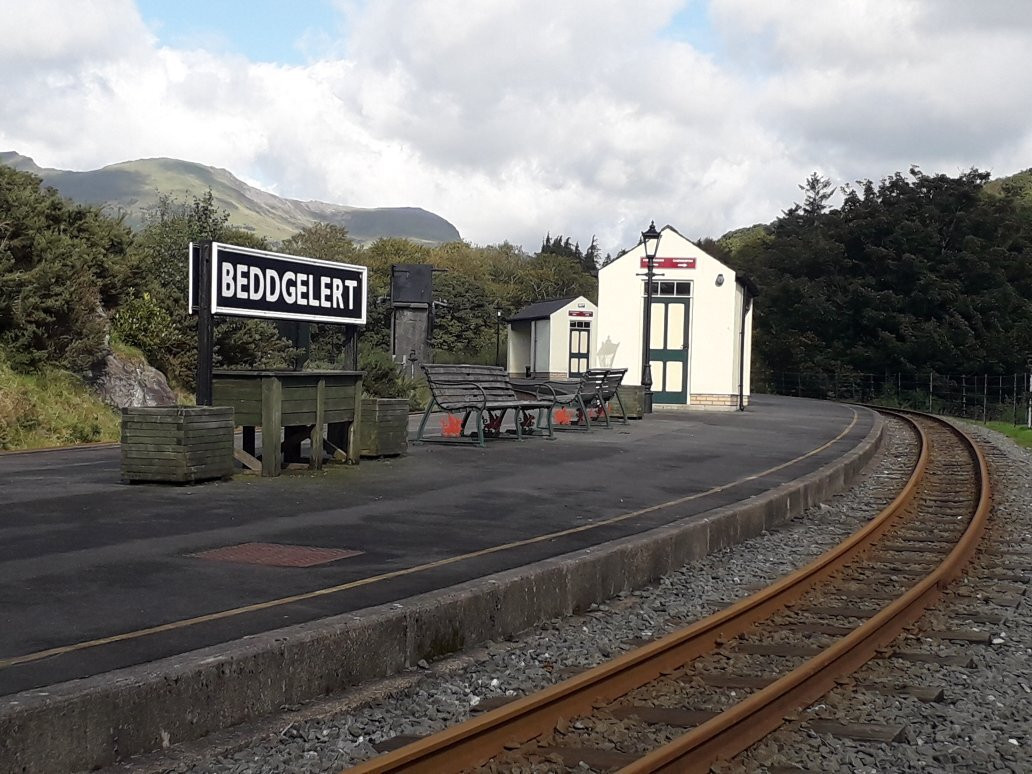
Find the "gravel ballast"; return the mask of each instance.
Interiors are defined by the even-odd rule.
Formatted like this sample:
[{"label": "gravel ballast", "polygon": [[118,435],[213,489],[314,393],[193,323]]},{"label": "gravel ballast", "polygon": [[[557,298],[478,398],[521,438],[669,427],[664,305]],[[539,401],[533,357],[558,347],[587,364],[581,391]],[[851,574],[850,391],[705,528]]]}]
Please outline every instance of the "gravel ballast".
[{"label": "gravel ballast", "polygon": [[[581,615],[549,622],[509,641],[491,643],[469,652],[351,692],[342,697],[284,711],[277,720],[224,733],[157,758],[144,759],[114,770],[230,773],[336,771],[376,755],[382,743],[394,737],[428,734],[465,719],[483,707],[537,690],[701,617],[802,565],[850,533],[890,501],[913,465],[915,445],[907,429],[889,420],[882,450],[852,488],[788,522],[783,528],[696,562],[641,591],[626,593]],[[727,763],[728,770],[757,770],[761,760],[825,771],[1031,771],[1029,720],[1032,716],[1032,613],[1024,596],[1017,608],[1007,608],[1008,621],[996,628],[993,644],[973,651],[978,666],[949,691],[945,702],[930,704],[884,696],[885,706],[873,703],[856,714],[865,718],[890,710],[907,723],[908,742],[897,744],[847,743],[806,730],[805,722],[783,730],[788,735],[772,749],[758,749],[760,758]],[[993,449],[992,464],[997,490],[993,534],[1016,548],[1032,548],[1032,485],[1029,481],[1029,453],[996,434],[977,427],[973,432]],[[923,671],[927,680],[944,679],[943,667],[907,665]]]},{"label": "gravel ballast", "polygon": [[[989,529],[971,566],[972,572],[949,587],[941,600],[896,642],[901,650],[969,657],[972,667],[909,663],[890,659],[871,662],[852,676],[856,682],[941,688],[943,701],[924,702],[896,694],[854,690],[851,684],[835,690],[735,761],[716,769],[722,772],[749,772],[788,767],[833,772],[927,772],[1026,773],[1032,771],[1032,608],[1027,597],[1029,576],[1032,572],[1032,454],[1001,435],[977,425],[961,425],[986,451],[995,494]],[[814,731],[809,722],[823,719],[899,726],[903,729],[901,742],[888,744],[857,741]],[[925,636],[929,631],[959,630],[987,632],[988,644],[969,644]],[[1018,600],[1017,606],[993,602],[1001,583],[992,576],[1001,573],[1008,576],[1005,599]],[[1003,616],[1002,624],[986,624],[964,620],[968,612]]]}]

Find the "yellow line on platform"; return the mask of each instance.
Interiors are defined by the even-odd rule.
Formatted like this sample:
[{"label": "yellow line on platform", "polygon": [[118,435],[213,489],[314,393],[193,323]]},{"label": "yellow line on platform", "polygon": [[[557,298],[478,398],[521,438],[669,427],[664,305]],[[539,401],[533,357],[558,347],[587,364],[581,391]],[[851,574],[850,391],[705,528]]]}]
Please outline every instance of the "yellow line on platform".
[{"label": "yellow line on platform", "polygon": [[14,657],[0,659],[0,669],[6,668],[91,648],[131,640],[294,603],[318,598],[392,579],[422,572],[507,550],[536,544],[614,524],[720,492],[778,471],[821,452],[846,436],[856,424],[858,417],[856,410],[851,408],[852,420],[835,438],[800,456],[763,471],[704,491],[587,524],[491,547],[415,566],[368,577],[342,584],[145,628]]}]

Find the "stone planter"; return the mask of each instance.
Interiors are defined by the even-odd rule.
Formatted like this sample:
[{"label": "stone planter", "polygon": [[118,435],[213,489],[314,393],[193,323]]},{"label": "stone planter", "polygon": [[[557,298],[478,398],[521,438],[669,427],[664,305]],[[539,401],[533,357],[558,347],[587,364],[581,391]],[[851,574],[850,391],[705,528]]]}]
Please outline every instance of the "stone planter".
[{"label": "stone planter", "polygon": [[[642,419],[643,413],[644,394],[642,386],[632,385],[620,385],[618,388],[619,395],[626,413],[627,418],[632,419]],[[612,417],[620,417],[620,403],[614,399],[609,404]]]},{"label": "stone planter", "polygon": [[227,407],[131,407],[122,409],[121,438],[121,463],[122,480],[128,482],[195,483],[200,481],[230,477],[234,467],[234,411]]},{"label": "stone planter", "polygon": [[402,454],[407,450],[408,432],[408,413],[409,403],[407,399],[383,398],[362,398],[361,406],[360,442],[359,446],[361,455],[367,457],[398,455]]}]

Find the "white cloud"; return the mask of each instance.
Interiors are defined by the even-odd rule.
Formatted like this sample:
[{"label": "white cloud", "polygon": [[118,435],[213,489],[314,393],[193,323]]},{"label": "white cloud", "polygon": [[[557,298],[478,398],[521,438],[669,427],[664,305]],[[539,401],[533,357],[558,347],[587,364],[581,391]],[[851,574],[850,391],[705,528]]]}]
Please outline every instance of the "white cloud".
[{"label": "white cloud", "polygon": [[954,172],[975,165],[1006,174],[1031,165],[1032,131],[1023,119],[1032,84],[1024,61],[1032,30],[1032,4],[1001,0],[974,5],[958,0],[881,0],[877,3],[782,0],[710,0],[709,15],[717,39],[705,54],[663,32],[688,1],[662,0],[643,6],[630,0],[498,0],[487,4],[470,0],[340,2],[343,34],[327,29],[303,42],[323,57],[306,66],[280,66],[216,53],[161,47],[128,0],[69,4],[53,0],[0,0],[0,11],[24,32],[0,41],[0,148],[26,153],[45,166],[85,169],[132,158],[170,155],[222,167],[282,195],[362,206],[419,205],[447,217],[474,243],[512,241],[534,250],[546,231],[567,233],[585,243],[596,233],[605,251],[627,246],[652,217],[697,237],[772,219],[800,195],[795,186],[816,168],[841,182],[890,174],[917,162],[924,170]]},{"label": "white cloud", "polygon": [[132,0],[77,0],[73,8],[66,3],[44,0],[23,3],[18,0],[4,0],[0,5],[5,31],[0,48],[0,62],[6,67],[23,67],[30,69],[42,64],[57,66],[65,65],[72,66],[84,60],[112,61],[124,56],[128,50],[152,43],[151,37],[144,27]]}]

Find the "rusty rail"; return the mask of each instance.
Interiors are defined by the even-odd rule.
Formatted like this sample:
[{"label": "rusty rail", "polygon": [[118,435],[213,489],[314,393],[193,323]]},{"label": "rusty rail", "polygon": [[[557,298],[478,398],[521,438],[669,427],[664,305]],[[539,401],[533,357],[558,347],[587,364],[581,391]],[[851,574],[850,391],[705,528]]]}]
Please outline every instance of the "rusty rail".
[{"label": "rusty rail", "polygon": [[[811,590],[816,584],[865,552],[911,502],[928,465],[928,441],[920,426],[900,412],[892,412],[912,423],[920,439],[920,454],[906,486],[877,517],[857,532],[804,567],[755,594],[685,628],[553,686],[349,769],[356,774],[457,771],[484,763],[508,745],[523,743],[553,730],[558,719],[588,714],[595,705],[609,702],[714,649],[721,642],[737,636]],[[966,444],[980,472],[978,508],[961,540],[938,567],[904,595],[817,656],[740,703],[621,770],[626,773],[707,771],[714,760],[733,756],[780,725],[786,712],[807,704],[834,687],[835,679],[858,668],[892,640],[936,598],[941,587],[960,572],[982,535],[990,506],[987,465],[978,447],[958,429],[949,426]]]}]

